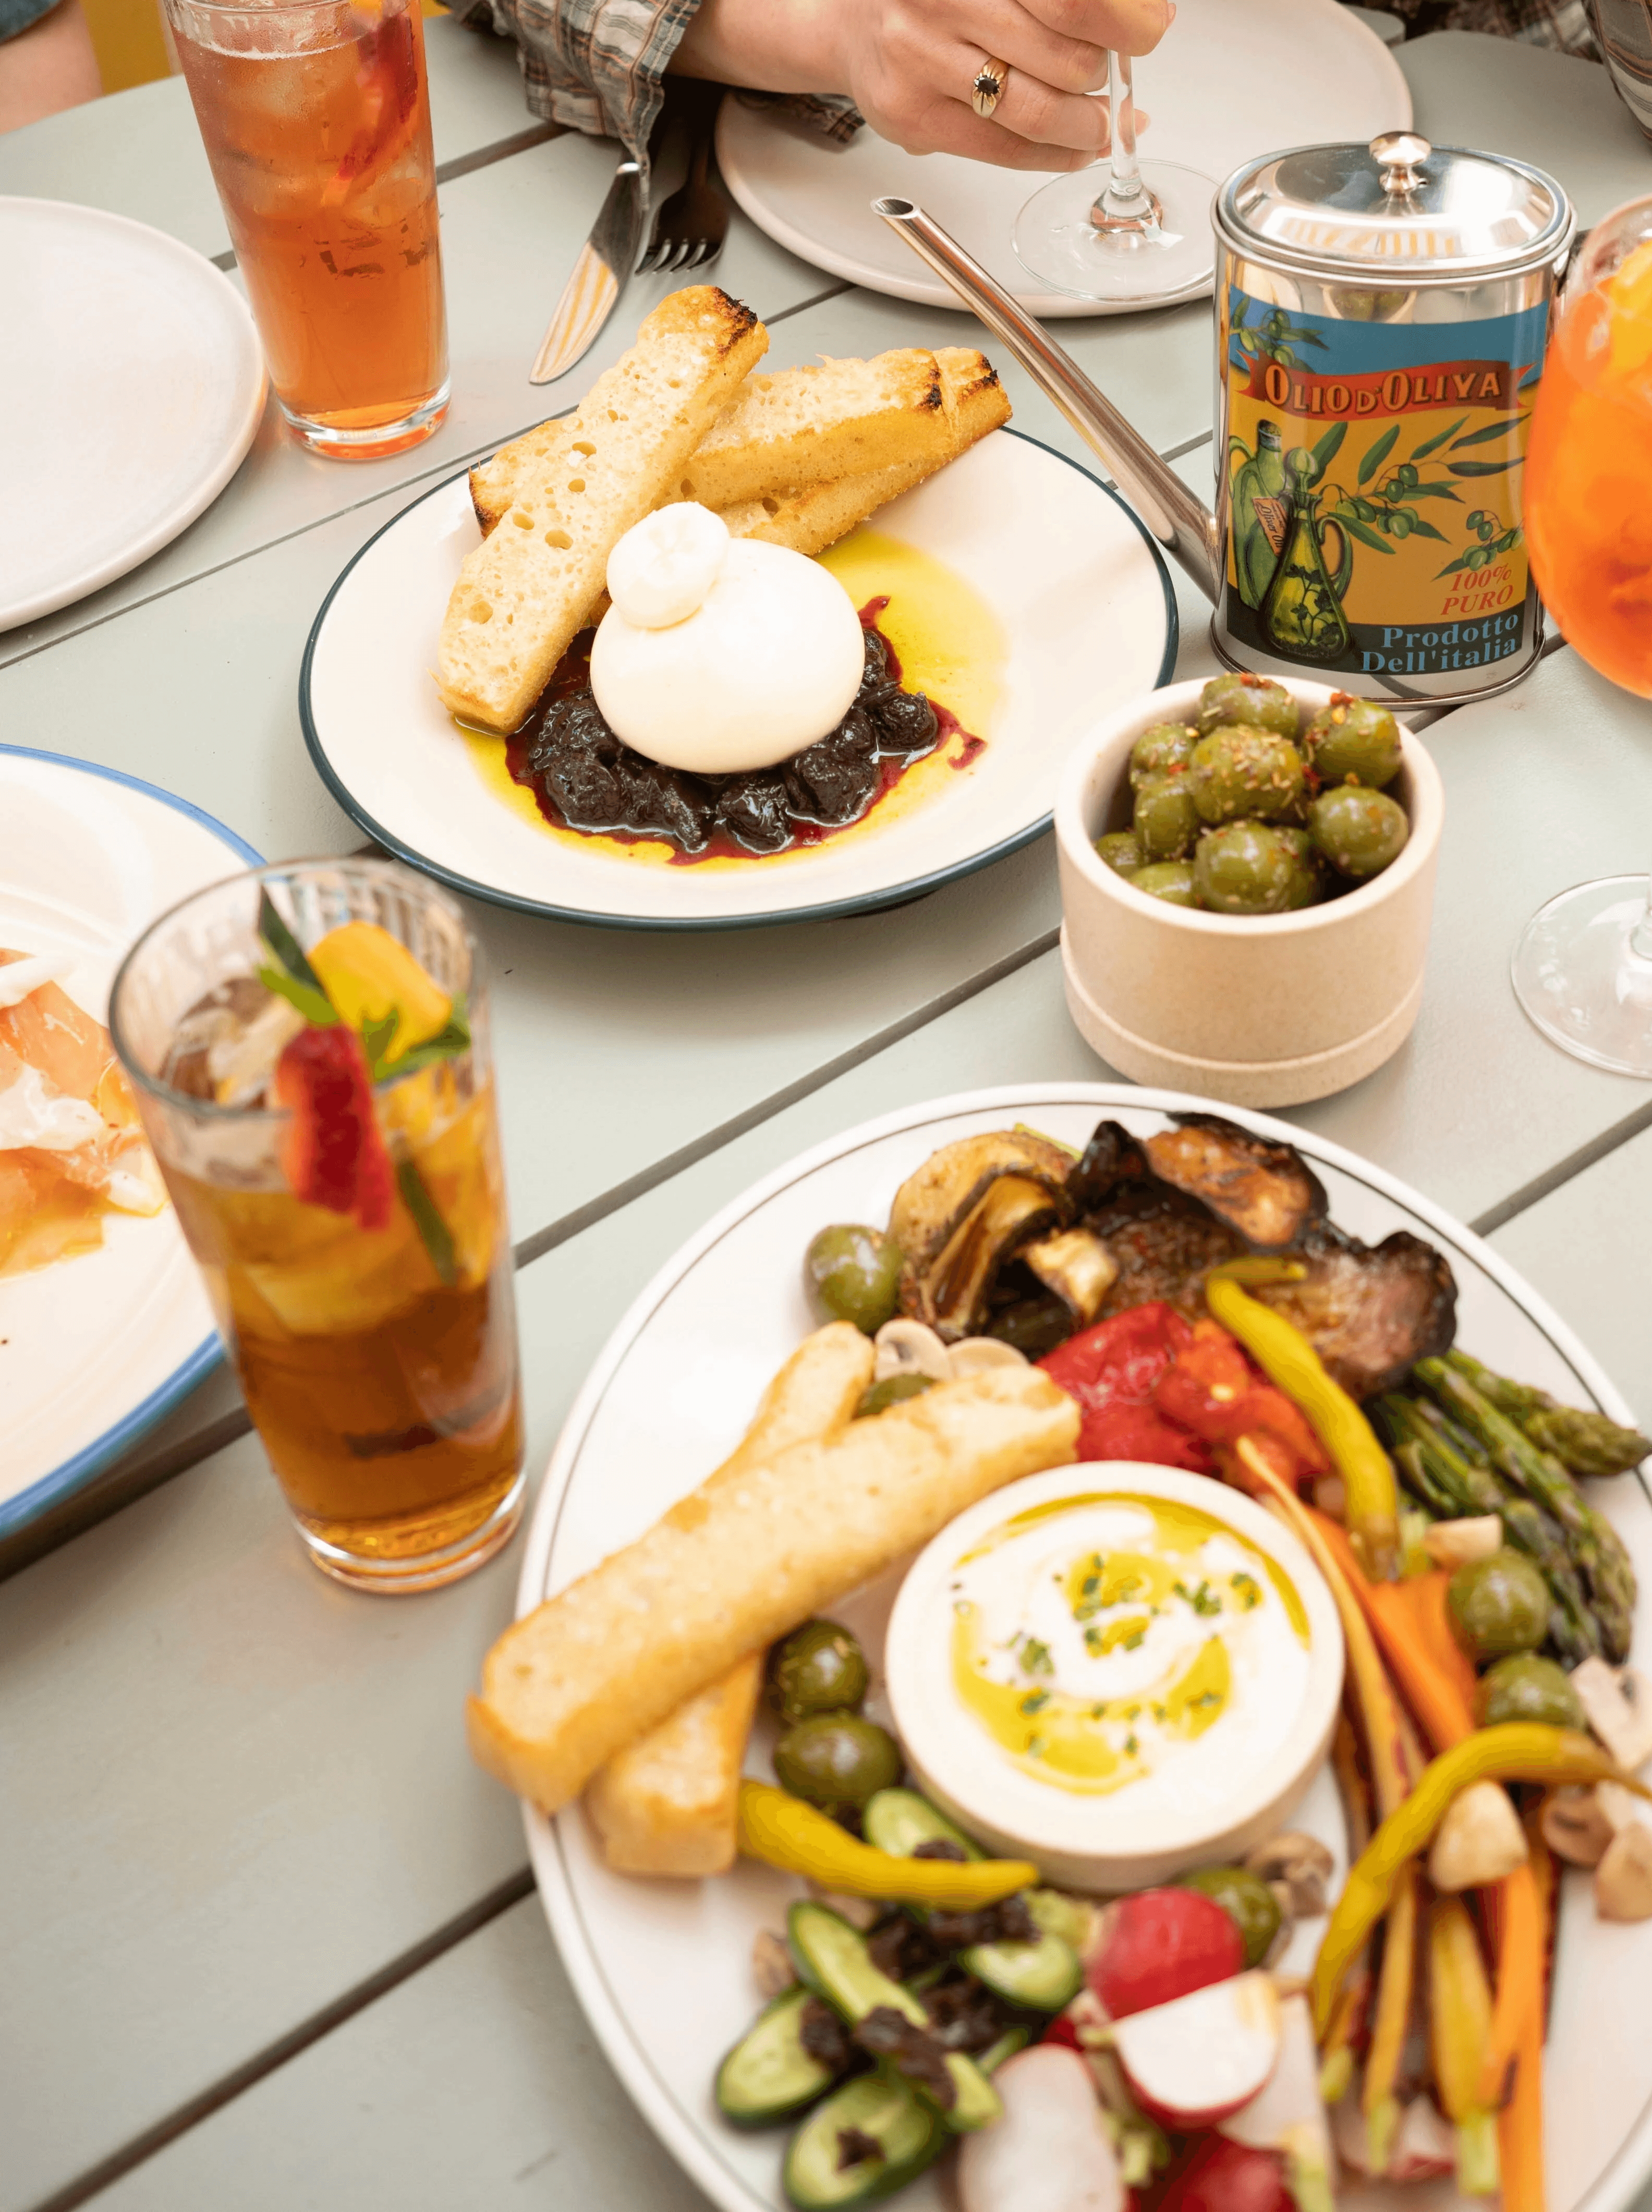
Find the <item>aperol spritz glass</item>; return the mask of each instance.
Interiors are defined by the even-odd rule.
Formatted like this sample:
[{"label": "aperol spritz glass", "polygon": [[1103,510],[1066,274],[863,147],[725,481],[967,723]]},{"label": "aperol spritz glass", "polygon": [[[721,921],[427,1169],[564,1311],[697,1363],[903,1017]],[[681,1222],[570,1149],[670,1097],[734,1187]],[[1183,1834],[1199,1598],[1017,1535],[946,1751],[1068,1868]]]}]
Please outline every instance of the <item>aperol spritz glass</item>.
[{"label": "aperol spritz glass", "polygon": [[1026,201],[1017,219],[1013,240],[1017,257],[1030,275],[1055,290],[1079,298],[1143,304],[1180,297],[1211,281],[1215,263],[1211,210],[1217,189],[1215,179],[1182,165],[1138,159],[1133,63],[1115,50],[1108,56],[1111,154],[1106,165],[1059,175]]},{"label": "aperol spritz glass", "polygon": [[[1569,643],[1600,674],[1637,696],[1652,698],[1652,196],[1621,206],[1589,232],[1570,271],[1534,411],[1526,471],[1525,522],[1534,574],[1546,608]],[[1525,1010],[1543,1032],[1574,1055],[1610,1070],[1652,1077],[1652,877],[1631,874],[1578,884],[1552,899],[1530,922],[1513,956],[1513,984]]]},{"label": "aperol spritz glass", "polygon": [[435,178],[422,21],[418,0],[246,0],[233,7],[209,0],[166,0],[166,9],[279,403],[289,426],[311,449],[337,459],[375,459],[402,451],[428,437],[446,417],[449,388]]}]

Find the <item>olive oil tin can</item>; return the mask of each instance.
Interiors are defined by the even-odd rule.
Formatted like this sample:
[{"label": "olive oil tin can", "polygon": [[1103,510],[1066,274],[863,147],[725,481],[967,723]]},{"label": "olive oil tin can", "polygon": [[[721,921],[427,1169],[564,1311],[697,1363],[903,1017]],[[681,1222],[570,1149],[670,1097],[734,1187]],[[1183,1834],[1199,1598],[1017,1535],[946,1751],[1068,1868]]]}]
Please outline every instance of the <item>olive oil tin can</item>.
[{"label": "olive oil tin can", "polygon": [[1217,197],[1217,505],[1226,565],[1212,635],[1220,657],[1238,668],[1303,675],[1418,703],[1459,704],[1509,687],[1528,673],[1542,645],[1542,613],[1527,562],[1520,490],[1532,402],[1542,370],[1551,307],[1572,240],[1575,218],[1561,186],[1539,170],[1502,156],[1435,147],[1414,132],[1394,132],[1364,145],[1316,145],[1276,154],[1236,172]]}]

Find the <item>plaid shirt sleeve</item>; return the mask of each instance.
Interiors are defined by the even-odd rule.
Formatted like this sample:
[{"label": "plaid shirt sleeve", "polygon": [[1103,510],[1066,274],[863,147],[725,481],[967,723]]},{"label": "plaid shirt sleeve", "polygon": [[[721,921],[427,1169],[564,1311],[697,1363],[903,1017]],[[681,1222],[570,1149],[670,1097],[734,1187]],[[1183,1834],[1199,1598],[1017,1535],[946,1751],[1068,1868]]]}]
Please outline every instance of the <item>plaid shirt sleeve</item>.
[{"label": "plaid shirt sleeve", "polygon": [[[454,15],[515,40],[530,111],[568,128],[617,139],[646,167],[647,142],[663,101],[665,73],[699,0],[456,0]],[[848,98],[821,94],[787,99],[780,102],[835,137],[847,140],[860,127],[861,118]],[[752,94],[752,99],[767,100],[778,96]]]},{"label": "plaid shirt sleeve", "polygon": [[1598,62],[1602,58],[1583,0],[1380,0],[1380,4],[1403,17],[1410,38],[1447,28],[1513,38]]}]

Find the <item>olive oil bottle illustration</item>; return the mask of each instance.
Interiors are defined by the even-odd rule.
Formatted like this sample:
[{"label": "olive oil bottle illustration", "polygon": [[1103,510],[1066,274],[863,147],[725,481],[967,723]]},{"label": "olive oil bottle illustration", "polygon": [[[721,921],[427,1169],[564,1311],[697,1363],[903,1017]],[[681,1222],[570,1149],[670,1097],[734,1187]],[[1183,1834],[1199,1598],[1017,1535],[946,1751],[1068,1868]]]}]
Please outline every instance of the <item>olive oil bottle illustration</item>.
[{"label": "olive oil bottle illustration", "polygon": [[[1319,516],[1320,492],[1309,489],[1315,471],[1314,455],[1299,447],[1285,456],[1285,471],[1291,511],[1285,550],[1273,571],[1260,611],[1263,635],[1284,655],[1310,660],[1333,662],[1348,652],[1351,639],[1341,602],[1352,574],[1352,541],[1339,520]],[[1327,565],[1325,540],[1331,532],[1336,532],[1338,566],[1334,578]]]},{"label": "olive oil bottle illustration", "polygon": [[1256,424],[1257,448],[1253,455],[1239,438],[1230,440],[1230,452],[1244,457],[1233,482],[1233,524],[1237,589],[1245,605],[1260,611],[1285,547],[1291,512],[1278,424],[1265,418]]}]

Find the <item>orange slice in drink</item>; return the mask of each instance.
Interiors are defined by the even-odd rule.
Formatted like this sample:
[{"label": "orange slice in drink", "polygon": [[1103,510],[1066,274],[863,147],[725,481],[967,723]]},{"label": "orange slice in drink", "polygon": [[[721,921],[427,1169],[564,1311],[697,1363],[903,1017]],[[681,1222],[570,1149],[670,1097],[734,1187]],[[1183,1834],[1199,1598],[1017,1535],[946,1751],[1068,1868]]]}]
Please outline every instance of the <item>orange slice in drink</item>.
[{"label": "orange slice in drink", "polygon": [[342,924],[321,938],[307,954],[310,963],[341,1020],[358,1032],[394,1017],[397,1024],[382,1060],[388,1071],[410,1050],[441,1032],[452,1012],[452,1000],[438,987],[407,947],[382,927],[360,919]]}]

